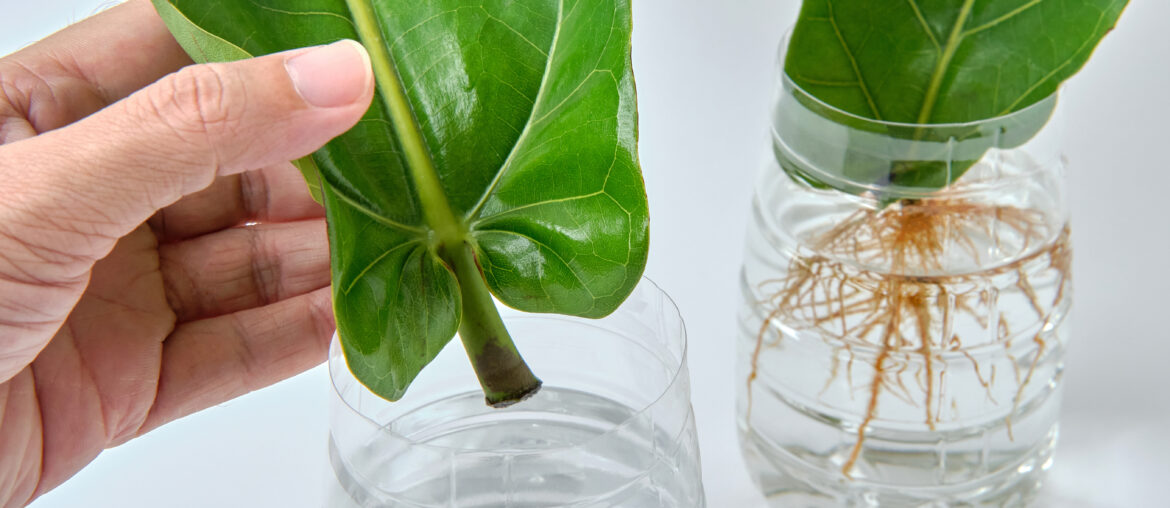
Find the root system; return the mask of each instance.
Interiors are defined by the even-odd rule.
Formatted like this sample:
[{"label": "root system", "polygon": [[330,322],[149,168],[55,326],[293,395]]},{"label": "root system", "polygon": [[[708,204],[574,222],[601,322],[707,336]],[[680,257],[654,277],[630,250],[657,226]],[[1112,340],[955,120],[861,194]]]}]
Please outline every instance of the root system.
[{"label": "root system", "polygon": [[[806,254],[794,256],[783,279],[763,282],[761,290],[770,296],[762,303],[768,311],[756,337],[747,384],[747,416],[752,414],[752,386],[757,377],[761,353],[782,343],[778,322],[816,331],[833,344],[835,354],[846,351],[848,359],[845,369],[851,389],[855,348],[875,351],[865,413],[857,428],[857,438],[841,471],[848,477],[860,457],[867,430],[878,413],[879,396],[885,392],[916,405],[922,399],[924,425],[933,431],[941,416],[946,367],[941,354],[948,351],[966,355],[991,400],[996,373],[994,365],[984,369],[967,351],[966,338],[946,325],[960,315],[968,315],[987,328],[994,326],[997,341],[1011,352],[1011,324],[997,313],[979,310],[990,304],[986,292],[952,290],[957,287],[986,287],[992,281],[1013,280],[1040,319],[1047,319],[1055,302],[1060,302],[1067,285],[1070,261],[1067,227],[1053,242],[1042,247],[1038,243],[1052,240],[1041,213],[1032,210],[982,204],[953,198],[934,198],[896,204],[881,210],[859,210],[809,243]],[[1003,239],[1010,239],[1010,250],[1028,253],[1006,265],[955,275],[945,272],[958,256],[978,267],[991,249],[999,249]],[[1040,302],[1027,271],[1041,262],[1058,275],[1056,299]],[[1026,372],[1013,371],[1018,386],[1011,414],[1015,412],[1047,345],[1039,332],[1032,338],[1038,349]],[[902,374],[916,364],[920,398],[906,386]],[[839,361],[835,359],[826,388],[840,375]],[[1010,415],[1006,423],[1011,437]]]}]

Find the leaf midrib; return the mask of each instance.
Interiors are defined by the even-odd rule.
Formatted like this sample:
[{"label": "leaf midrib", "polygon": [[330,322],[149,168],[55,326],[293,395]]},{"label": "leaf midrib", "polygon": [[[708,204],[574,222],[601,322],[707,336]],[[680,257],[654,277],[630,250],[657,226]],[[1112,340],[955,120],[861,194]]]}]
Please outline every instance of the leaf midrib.
[{"label": "leaf midrib", "polygon": [[921,124],[928,124],[940,91],[943,79],[958,48],[964,37],[963,29],[974,5],[975,0],[965,0],[963,5],[952,29],[942,53],[932,73],[931,79],[916,123]]},{"label": "leaf midrib", "polygon": [[[927,22],[916,0],[907,0],[917,20],[935,49],[940,55],[932,71],[927,90],[917,120],[918,124],[928,124],[938,100],[942,84],[954,56],[962,42],[969,36],[994,28],[1043,2],[1045,0],[1031,0],[988,22],[965,30],[966,25],[974,6],[975,0],[965,0],[948,37],[945,47],[941,45]],[[824,0],[829,12],[827,18],[819,18],[829,22],[846,53],[858,82],[824,83],[815,83],[824,86],[857,86],[863,94],[876,120],[883,120],[866,84],[855,56],[837,25],[832,0]],[[1013,102],[1011,106],[1000,114],[1007,114],[1021,101],[1027,97],[1035,87],[1046,80],[1051,76],[1046,76]],[[1067,61],[1057,69],[1067,65]],[[800,78],[806,81],[812,81],[805,78]]]},{"label": "leaf midrib", "polygon": [[467,232],[464,223],[456,218],[443,189],[430,152],[403,86],[371,1],[367,0],[346,0],[361,43],[368,51],[376,82],[378,94],[388,111],[394,133],[405,156],[407,170],[414,184],[426,223],[437,235],[440,242],[456,243],[466,240]]},{"label": "leaf midrib", "polygon": [[[975,0],[966,0],[948,39],[946,47],[942,49],[940,57],[932,74],[931,81],[918,118],[917,123],[922,124],[928,123],[936,105],[943,80],[957,49],[967,37],[995,27],[1040,4],[1045,0],[1031,0],[988,22],[965,30],[966,25]],[[1031,93],[1031,89],[1014,101],[1010,107],[999,114],[1007,114],[1021,101]],[[911,0],[911,4],[919,18],[920,22],[924,21],[915,2]],[[938,45],[933,33],[928,31],[929,36],[938,49]],[[1033,88],[1049,78],[1047,77],[1036,84]],[[927,25],[923,23],[925,29],[930,30]]]}]

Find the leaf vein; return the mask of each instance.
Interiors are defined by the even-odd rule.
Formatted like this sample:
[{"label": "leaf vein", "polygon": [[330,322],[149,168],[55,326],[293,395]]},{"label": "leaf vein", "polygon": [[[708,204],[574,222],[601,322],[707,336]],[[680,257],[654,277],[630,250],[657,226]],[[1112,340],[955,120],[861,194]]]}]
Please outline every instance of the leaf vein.
[{"label": "leaf vein", "polygon": [[296,16],[324,16],[337,18],[343,20],[356,30],[356,25],[352,19],[337,13],[322,11],[293,11],[276,8],[262,4],[254,0],[249,0],[250,3],[263,10],[274,12],[280,14]]},{"label": "leaf vein", "polygon": [[529,118],[525,125],[523,130],[512,147],[500,168],[477,202],[466,214],[465,220],[474,220],[478,215],[499,184],[503,176],[510,168],[532,128],[533,122],[538,110],[547,95],[548,84],[556,54],[562,26],[564,22],[564,0],[559,0],[558,5],[556,23],[546,62],[545,70],[538,88],[537,96],[529,113]]},{"label": "leaf vein", "polygon": [[576,201],[607,194],[605,190],[600,190],[590,193],[581,195],[562,198],[551,199],[530,203],[509,209],[496,213],[489,217],[482,217],[473,222],[473,226],[480,223],[516,212],[541,206]]},{"label": "leaf vein", "polygon": [[388,48],[392,54],[397,45],[397,44],[409,35],[409,34],[430,22],[445,15],[456,13],[460,9],[458,8],[450,10],[442,11],[437,13],[419,22],[403,31],[400,35],[388,43]]},{"label": "leaf vein", "polygon": [[512,32],[522,40],[547,58],[549,56],[548,52],[542,49],[526,36],[517,30],[505,21],[494,16],[481,5],[480,8],[484,12],[488,19],[495,21]]},{"label": "leaf vein", "polygon": [[907,0],[915,15],[919,23],[933,45],[936,51],[941,52],[942,50],[941,45],[933,31],[926,20],[916,0]]},{"label": "leaf vein", "polygon": [[858,86],[862,92],[876,120],[882,120],[881,115],[871,94],[866,84],[858,63],[837,24],[835,12],[833,8],[831,0],[825,0],[829,13],[828,20],[832,27],[837,38],[850,62],[855,75],[858,81]]},{"label": "leaf vein", "polygon": [[1030,1],[995,19],[984,24],[969,29],[963,33],[964,37],[970,36],[996,26],[1011,19],[1025,11],[1043,2],[1045,0],[1030,0]]},{"label": "leaf vein", "polygon": [[[1032,85],[1006,108],[1002,114],[1005,114],[1012,111],[1023,101],[1037,89],[1072,63],[1077,60],[1082,53],[1087,49],[1092,49],[1096,41],[1091,38],[1085,40],[1079,48],[1058,66]],[[1094,33],[1099,32],[1106,19],[1107,11],[1102,11],[1094,28]]]},{"label": "leaf vein", "polygon": [[593,76],[597,74],[606,73],[613,76],[612,71],[608,70],[594,69],[581,80],[581,81],[565,98],[539,117],[532,123],[541,123],[556,112],[576,96],[588,83]]},{"label": "leaf vein", "polygon": [[[494,229],[487,229],[480,232],[492,232],[502,234],[518,236],[527,240],[549,252],[566,267],[584,290],[589,294],[592,299],[597,300],[596,296],[577,272],[559,252],[548,245],[526,234],[510,230]],[[542,282],[542,290],[543,288],[543,280]]]},{"label": "leaf vein", "polygon": [[401,231],[418,235],[425,235],[426,231],[420,227],[408,225],[391,219],[370,209],[355,199],[347,195],[336,187],[330,186],[334,194],[351,207],[381,224]]},{"label": "leaf vein", "polygon": [[405,88],[405,93],[409,95],[420,82],[422,82],[424,77],[442,64],[445,59],[458,52],[460,48],[456,47],[443,54],[435,57],[430,65],[420,73],[414,76],[409,86]]},{"label": "leaf vein", "polygon": [[[380,255],[364,267],[345,288],[343,293],[348,296],[359,281],[360,282],[369,271],[375,266],[384,260],[393,253],[403,248],[416,246],[422,243],[418,239],[413,239],[387,250]],[[398,279],[401,280],[401,274]]]}]

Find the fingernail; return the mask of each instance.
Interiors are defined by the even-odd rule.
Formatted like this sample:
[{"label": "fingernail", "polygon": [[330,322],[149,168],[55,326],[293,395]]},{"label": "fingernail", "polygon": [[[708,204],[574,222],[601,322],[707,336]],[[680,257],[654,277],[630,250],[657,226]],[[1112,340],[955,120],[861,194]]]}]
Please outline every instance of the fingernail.
[{"label": "fingernail", "polygon": [[349,105],[364,96],[372,81],[372,74],[369,56],[363,46],[352,40],[342,40],[332,44],[315,48],[286,60],[286,69],[297,92],[308,103],[316,107],[327,108],[339,107]]}]

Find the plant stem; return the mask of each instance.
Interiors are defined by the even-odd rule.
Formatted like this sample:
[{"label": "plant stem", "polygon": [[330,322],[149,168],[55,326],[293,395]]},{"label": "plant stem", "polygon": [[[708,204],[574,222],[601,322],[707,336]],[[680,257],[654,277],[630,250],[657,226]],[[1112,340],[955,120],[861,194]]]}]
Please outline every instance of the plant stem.
[{"label": "plant stem", "polygon": [[455,273],[460,286],[462,301],[462,317],[459,334],[485,393],[487,403],[494,407],[505,407],[519,402],[536,393],[541,385],[519,354],[498,312],[470,244],[467,224],[456,216],[447,198],[422,132],[384,39],[373,5],[370,0],[345,0],[353,16],[360,40],[369,52],[379,94],[391,118],[391,122],[406,160],[407,169],[419,199],[426,223],[435,233],[431,246]]},{"label": "plant stem", "polygon": [[485,394],[487,403],[493,407],[502,408],[519,402],[535,394],[540,388],[542,383],[531,371],[520,355],[500,316],[477,263],[471,246],[465,242],[458,245],[444,246],[441,251],[442,257],[452,264],[460,284],[463,307],[462,320],[459,333]]}]

